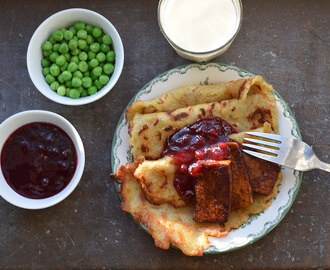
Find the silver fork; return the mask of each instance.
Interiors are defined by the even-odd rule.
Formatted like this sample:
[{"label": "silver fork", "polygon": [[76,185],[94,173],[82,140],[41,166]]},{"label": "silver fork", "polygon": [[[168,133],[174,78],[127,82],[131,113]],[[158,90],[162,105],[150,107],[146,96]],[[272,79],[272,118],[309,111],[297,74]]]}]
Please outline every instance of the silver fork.
[{"label": "silver fork", "polygon": [[[299,140],[292,138],[268,133],[254,132],[247,132],[247,134],[259,138],[244,138],[244,140],[250,143],[243,143],[243,147],[247,147],[255,151],[243,149],[244,152],[253,156],[272,162],[297,170],[301,171],[305,171],[317,168],[330,172],[330,164],[328,164],[319,160],[310,146],[303,142]],[[255,152],[260,151],[265,153]],[[273,141],[266,141],[271,140]]]}]

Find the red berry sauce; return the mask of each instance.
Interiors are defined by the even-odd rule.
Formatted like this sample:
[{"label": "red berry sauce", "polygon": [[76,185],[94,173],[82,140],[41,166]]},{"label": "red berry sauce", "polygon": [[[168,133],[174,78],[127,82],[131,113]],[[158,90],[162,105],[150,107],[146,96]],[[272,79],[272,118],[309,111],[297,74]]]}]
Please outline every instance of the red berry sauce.
[{"label": "red berry sauce", "polygon": [[200,174],[201,166],[196,165],[196,161],[201,160],[224,160],[230,158],[230,150],[226,143],[230,140],[226,137],[238,131],[230,124],[221,118],[219,117],[208,117],[197,120],[193,123],[182,128],[178,131],[170,136],[167,140],[163,154],[172,157],[176,163],[177,169],[174,182],[174,186],[182,198],[190,203],[194,199],[195,193],[194,189],[195,177]]},{"label": "red berry sauce", "polygon": [[77,164],[77,157],[76,150],[72,141],[68,135],[63,130],[56,126],[48,123],[35,122],[23,126],[18,129],[8,138],[3,147],[1,154],[1,166],[3,174],[8,184],[19,194],[28,198],[39,199],[51,197],[64,189],[71,180],[75,172]]}]

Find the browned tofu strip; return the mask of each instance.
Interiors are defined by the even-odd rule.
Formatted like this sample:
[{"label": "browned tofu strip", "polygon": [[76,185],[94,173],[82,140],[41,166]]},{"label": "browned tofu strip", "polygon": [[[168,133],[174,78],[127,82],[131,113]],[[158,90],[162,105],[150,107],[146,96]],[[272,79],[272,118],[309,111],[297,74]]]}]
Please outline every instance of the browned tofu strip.
[{"label": "browned tofu strip", "polygon": [[238,143],[232,142],[227,143],[227,144],[231,151],[231,164],[233,180],[232,192],[232,196],[231,211],[246,207],[253,203],[253,198],[252,189],[250,184],[249,177],[245,164],[242,152]]},{"label": "browned tofu strip", "polygon": [[196,201],[193,219],[200,222],[227,222],[231,206],[232,188],[232,172],[229,160],[217,162],[213,161],[209,163],[206,161],[200,161],[196,163],[202,164],[206,167],[205,174],[197,178],[195,186]]},{"label": "browned tofu strip", "polygon": [[244,153],[243,155],[246,167],[249,175],[251,187],[253,192],[259,193],[263,195],[269,195],[273,189],[275,185],[279,175],[280,171],[280,166],[274,163],[257,158]]}]

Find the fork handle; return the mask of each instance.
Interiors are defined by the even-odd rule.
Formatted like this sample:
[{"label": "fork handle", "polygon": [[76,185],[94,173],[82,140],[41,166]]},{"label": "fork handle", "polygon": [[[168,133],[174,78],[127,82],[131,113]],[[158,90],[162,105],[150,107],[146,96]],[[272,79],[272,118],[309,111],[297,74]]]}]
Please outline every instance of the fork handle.
[{"label": "fork handle", "polygon": [[330,172],[330,164],[326,163],[321,161],[321,163],[319,167],[319,169],[321,169],[325,171]]}]

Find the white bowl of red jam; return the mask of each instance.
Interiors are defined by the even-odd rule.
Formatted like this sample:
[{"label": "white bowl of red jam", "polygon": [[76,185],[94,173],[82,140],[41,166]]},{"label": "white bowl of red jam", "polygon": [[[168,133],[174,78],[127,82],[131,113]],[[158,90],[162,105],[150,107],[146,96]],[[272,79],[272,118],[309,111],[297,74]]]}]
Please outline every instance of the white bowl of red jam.
[{"label": "white bowl of red jam", "polygon": [[0,195],[10,203],[16,206],[27,209],[40,209],[50,207],[64,200],[77,186],[82,176],[85,162],[85,155],[83,143],[78,133],[71,123],[60,115],[48,111],[36,110],[31,110],[18,113],[6,119],[0,126]]}]

